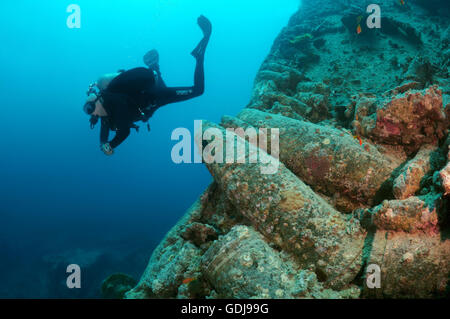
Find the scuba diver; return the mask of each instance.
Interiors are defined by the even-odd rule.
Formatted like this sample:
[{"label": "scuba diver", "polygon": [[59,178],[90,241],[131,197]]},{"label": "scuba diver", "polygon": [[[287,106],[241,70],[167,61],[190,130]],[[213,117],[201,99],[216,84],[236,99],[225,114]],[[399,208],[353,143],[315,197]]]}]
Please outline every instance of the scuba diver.
[{"label": "scuba diver", "polygon": [[[135,122],[142,121],[147,124],[148,131],[150,128],[148,121],[157,109],[165,105],[191,99],[204,94],[204,56],[212,30],[212,25],[207,18],[202,15],[196,20],[202,31],[204,36],[197,46],[190,54],[196,59],[196,65],[194,77],[194,87],[167,87],[162,79],[159,67],[159,53],[155,50],[149,51],[144,57],[144,62],[148,68],[140,67],[126,71],[121,70],[117,73],[104,75],[95,83],[91,84],[87,93],[88,97],[83,110],[91,116],[90,123],[92,130],[101,118],[100,142],[102,151],[108,156],[113,154],[115,149],[129,136],[131,128],[139,129]],[[108,138],[111,130],[116,132],[115,137],[109,142]]]}]

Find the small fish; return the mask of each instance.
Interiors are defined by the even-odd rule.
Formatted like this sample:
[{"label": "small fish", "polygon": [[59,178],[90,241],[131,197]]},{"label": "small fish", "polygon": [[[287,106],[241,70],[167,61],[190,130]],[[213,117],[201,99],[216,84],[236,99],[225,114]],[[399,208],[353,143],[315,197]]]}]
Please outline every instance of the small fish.
[{"label": "small fish", "polygon": [[360,146],[362,146],[363,142],[360,136],[356,135],[354,136],[353,137],[353,138],[359,141]]},{"label": "small fish", "polygon": [[191,278],[187,278],[182,281],[183,284],[188,284],[193,281],[197,279],[192,277]]},{"label": "small fish", "polygon": [[355,139],[359,141],[360,146],[364,145],[363,144],[363,141],[361,137],[359,135],[355,135],[351,134],[352,133],[346,130],[344,130],[344,131]]},{"label": "small fish", "polygon": [[357,34],[360,34],[362,32],[361,25],[358,25],[357,28]]},{"label": "small fish", "polygon": [[399,1],[401,5],[405,5],[405,1],[403,0],[401,0]]}]

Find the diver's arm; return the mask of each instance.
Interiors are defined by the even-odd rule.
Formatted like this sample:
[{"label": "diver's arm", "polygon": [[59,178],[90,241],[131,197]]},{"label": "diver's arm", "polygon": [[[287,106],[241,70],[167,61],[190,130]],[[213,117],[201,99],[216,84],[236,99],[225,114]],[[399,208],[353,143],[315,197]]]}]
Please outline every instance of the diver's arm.
[{"label": "diver's arm", "polygon": [[110,127],[108,120],[104,118],[102,118],[101,121],[100,140],[101,144],[104,144],[108,142]]},{"label": "diver's arm", "polygon": [[124,129],[117,129],[116,134],[112,141],[110,142],[107,141],[108,136],[110,127],[107,121],[102,121],[101,142],[100,148],[105,154],[109,156],[113,155],[114,151],[114,149],[118,146],[128,137],[130,133],[130,129],[122,128]]},{"label": "diver's arm", "polygon": [[130,128],[128,127],[123,127],[117,129],[115,137],[109,142],[109,144],[113,149],[118,147],[122,142],[126,140],[126,139],[130,134]]},{"label": "diver's arm", "polygon": [[[105,123],[105,127],[111,127],[115,127],[116,133],[114,137],[109,143],[105,142],[104,144],[108,144],[113,149],[119,146],[129,135],[133,117],[132,110],[129,105],[129,100],[127,96],[123,94],[104,92],[102,95],[104,101],[104,105],[108,111],[109,117],[104,119]],[[106,136],[106,132],[105,134],[102,138]]]}]

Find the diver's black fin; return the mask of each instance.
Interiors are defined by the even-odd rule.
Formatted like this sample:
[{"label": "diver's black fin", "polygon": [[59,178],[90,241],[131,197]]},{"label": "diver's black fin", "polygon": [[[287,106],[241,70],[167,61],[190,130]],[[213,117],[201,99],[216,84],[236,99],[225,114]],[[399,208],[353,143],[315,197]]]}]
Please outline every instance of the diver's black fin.
[{"label": "diver's black fin", "polygon": [[198,19],[197,21],[204,35],[204,37],[209,38],[212,32],[212,25],[210,21],[205,16],[201,15]]},{"label": "diver's black fin", "polygon": [[144,55],[143,60],[145,64],[149,68],[153,70],[158,68],[159,62],[159,54],[157,50],[156,49],[152,49]]},{"label": "diver's black fin", "polygon": [[202,15],[198,18],[197,22],[202,31],[204,36],[197,46],[191,53],[191,55],[195,57],[197,59],[204,56],[212,31],[212,25],[210,21],[205,17]]}]

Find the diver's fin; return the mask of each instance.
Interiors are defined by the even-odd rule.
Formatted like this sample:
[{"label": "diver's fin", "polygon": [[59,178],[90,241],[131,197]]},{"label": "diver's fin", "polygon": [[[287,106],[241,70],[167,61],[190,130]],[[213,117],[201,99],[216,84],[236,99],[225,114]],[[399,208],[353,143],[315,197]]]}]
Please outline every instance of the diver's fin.
[{"label": "diver's fin", "polygon": [[200,16],[197,21],[197,22],[201,29],[205,37],[209,38],[211,34],[212,30],[212,25],[210,21],[205,16],[201,15]]},{"label": "diver's fin", "polygon": [[144,55],[143,60],[145,64],[149,68],[153,70],[153,69],[157,69],[157,68],[159,64],[159,54],[157,50],[156,49],[152,49]]},{"label": "diver's fin", "polygon": [[212,30],[212,26],[210,21],[205,17],[202,15],[198,18],[197,22],[202,31],[204,36],[197,46],[191,53],[191,55],[195,57],[197,59],[204,56],[206,49],[207,45],[208,45]]}]

